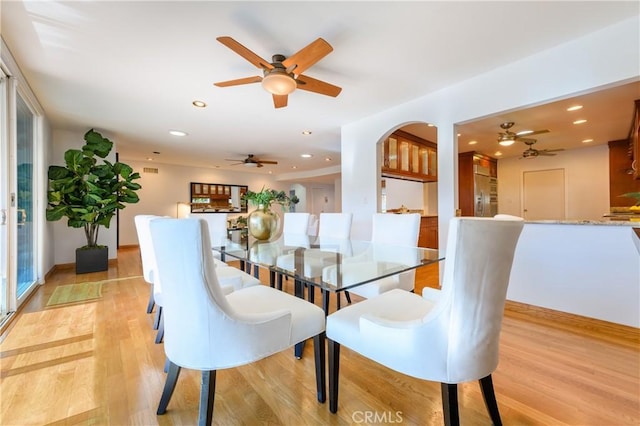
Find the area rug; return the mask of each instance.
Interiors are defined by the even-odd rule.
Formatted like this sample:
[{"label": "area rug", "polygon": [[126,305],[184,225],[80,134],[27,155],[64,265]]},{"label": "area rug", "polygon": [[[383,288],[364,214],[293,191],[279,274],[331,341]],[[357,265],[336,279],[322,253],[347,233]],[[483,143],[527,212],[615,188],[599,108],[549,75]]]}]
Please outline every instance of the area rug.
[{"label": "area rug", "polygon": [[98,281],[64,285],[59,285],[54,291],[47,302],[46,306],[74,303],[96,299],[102,297],[102,284],[127,280],[142,278],[141,274],[134,276],[124,277]]},{"label": "area rug", "polygon": [[52,294],[49,299],[46,306],[74,303],[100,298],[102,294],[101,295],[102,282],[86,282],[77,284],[63,285],[57,287]]}]

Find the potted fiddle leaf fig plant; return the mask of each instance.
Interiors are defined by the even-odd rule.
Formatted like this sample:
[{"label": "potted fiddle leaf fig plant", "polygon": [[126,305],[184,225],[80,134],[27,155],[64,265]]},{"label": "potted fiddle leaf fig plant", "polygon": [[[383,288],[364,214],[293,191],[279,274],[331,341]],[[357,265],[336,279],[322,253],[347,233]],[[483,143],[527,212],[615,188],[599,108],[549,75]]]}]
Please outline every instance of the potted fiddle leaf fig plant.
[{"label": "potted fiddle leaf fig plant", "polygon": [[87,245],[76,249],[76,273],[83,273],[108,270],[108,246],[97,245],[100,227],[109,228],[111,221],[117,210],[124,208],[127,203],[131,204],[139,202],[139,198],[136,193],[141,187],[135,180],[141,176],[126,164],[119,162],[111,163],[105,159],[113,148],[113,142],[92,129],[84,135],[85,145],[80,149],[69,149],[64,153],[65,166],[51,165],[48,170],[49,187],[48,194],[48,206],[46,210],[46,218],[50,221],[56,221],[66,217],[68,227],[84,229]]}]

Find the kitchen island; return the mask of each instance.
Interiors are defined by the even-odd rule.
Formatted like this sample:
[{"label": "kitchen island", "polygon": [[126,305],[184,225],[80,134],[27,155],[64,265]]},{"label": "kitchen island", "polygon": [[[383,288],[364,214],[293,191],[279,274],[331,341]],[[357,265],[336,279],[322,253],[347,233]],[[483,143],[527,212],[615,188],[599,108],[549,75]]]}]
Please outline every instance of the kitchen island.
[{"label": "kitchen island", "polygon": [[635,327],[640,327],[640,256],[634,244],[635,232],[640,223],[625,221],[586,221],[526,221],[515,254],[507,297],[513,301]]}]

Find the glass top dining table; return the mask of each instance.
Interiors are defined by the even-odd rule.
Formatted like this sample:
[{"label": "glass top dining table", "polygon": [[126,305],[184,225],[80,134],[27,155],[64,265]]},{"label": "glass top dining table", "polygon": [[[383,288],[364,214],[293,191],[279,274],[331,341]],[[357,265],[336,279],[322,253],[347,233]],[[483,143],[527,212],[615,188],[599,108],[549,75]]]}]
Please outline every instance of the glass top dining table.
[{"label": "glass top dining table", "polygon": [[[259,241],[249,237],[243,240],[235,238],[212,242],[212,249],[220,253],[221,261],[239,259],[242,269],[250,273],[252,266],[254,276],[259,277],[259,266],[268,270],[270,275],[270,285],[274,288],[276,276],[281,286],[283,276],[293,278],[295,295],[304,299],[304,286],[309,288],[308,302],[314,303],[314,288],[321,288],[323,310],[328,316],[330,294],[337,293],[336,306],[340,310],[340,293],[344,292],[349,302],[349,289],[400,273],[438,262],[444,258],[437,249],[376,244],[369,241],[321,238],[304,235],[291,235],[283,234],[273,241]],[[304,341],[295,345],[294,352],[296,358],[302,358]]]},{"label": "glass top dining table", "polygon": [[298,283],[320,288],[324,294],[345,292],[352,288],[400,273],[441,261],[445,257],[439,250],[419,247],[396,246],[389,244],[378,244],[368,241],[323,238],[304,235],[291,235],[283,234],[273,241],[260,241],[249,237],[242,241],[229,239],[213,242],[213,250],[218,251],[222,260],[240,260],[248,272],[254,265],[254,275],[258,277],[258,266],[265,268],[270,272],[270,285],[274,285],[275,276],[279,275],[292,278]]}]

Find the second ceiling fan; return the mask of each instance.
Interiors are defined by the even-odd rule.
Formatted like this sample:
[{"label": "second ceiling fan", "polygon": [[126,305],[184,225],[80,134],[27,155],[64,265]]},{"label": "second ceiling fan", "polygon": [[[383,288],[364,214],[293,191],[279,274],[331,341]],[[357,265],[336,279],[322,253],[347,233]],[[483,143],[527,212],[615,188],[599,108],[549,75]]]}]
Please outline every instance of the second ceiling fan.
[{"label": "second ceiling fan", "polygon": [[531,143],[535,143],[535,139],[529,139],[524,136],[531,136],[535,135],[550,132],[547,129],[534,131],[525,131],[516,133],[509,130],[516,124],[513,122],[505,122],[499,125],[505,131],[499,133],[498,140],[499,144],[503,146],[508,146],[512,145],[516,141],[521,141],[526,143],[529,141],[534,141]]},{"label": "second ceiling fan", "polygon": [[275,108],[287,107],[288,95],[296,89],[308,91],[334,97],[338,96],[342,89],[337,86],[301,74],[333,50],[333,49],[324,39],[319,38],[289,57],[279,54],[273,54],[271,63],[265,60],[232,38],[227,36],[217,37],[217,40],[238,54],[258,68],[262,70],[264,76],[255,76],[214,83],[217,87],[224,87],[261,82],[263,87],[272,94]]},{"label": "second ceiling fan", "polygon": [[256,167],[261,168],[265,164],[274,165],[278,165],[277,161],[269,160],[262,160],[256,157],[252,154],[248,154],[245,159],[224,159],[227,161],[233,161],[237,163],[230,165],[243,165],[247,167]]}]

